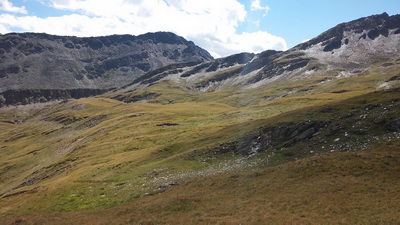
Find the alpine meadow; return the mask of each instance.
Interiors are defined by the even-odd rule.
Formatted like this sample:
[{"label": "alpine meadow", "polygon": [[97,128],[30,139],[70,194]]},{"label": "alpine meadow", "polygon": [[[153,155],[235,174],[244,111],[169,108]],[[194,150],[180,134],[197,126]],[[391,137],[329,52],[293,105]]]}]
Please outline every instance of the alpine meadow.
[{"label": "alpine meadow", "polygon": [[156,32],[139,35],[118,35],[91,37],[60,36],[43,33],[7,33],[0,36],[0,224],[376,224],[400,224],[400,16],[383,13],[339,24],[316,37],[284,51],[267,50],[260,53],[241,53],[214,59],[212,55],[192,42],[171,32]]}]

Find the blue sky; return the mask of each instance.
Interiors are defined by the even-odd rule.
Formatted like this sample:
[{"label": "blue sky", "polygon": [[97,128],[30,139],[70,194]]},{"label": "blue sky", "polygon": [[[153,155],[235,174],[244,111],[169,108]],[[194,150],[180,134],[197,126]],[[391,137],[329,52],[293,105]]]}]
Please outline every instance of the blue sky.
[{"label": "blue sky", "polygon": [[[250,13],[248,20],[261,21],[258,27],[250,22],[241,24],[238,32],[260,30],[265,30],[272,34],[283,37],[286,41],[289,47],[296,45],[303,41],[314,37],[340,23],[349,21],[375,14],[380,14],[386,12],[390,15],[400,14],[400,0],[267,0],[261,0],[262,4],[268,5],[270,9],[265,17],[262,17],[262,13],[257,11]],[[250,9],[250,1],[240,0],[241,3],[245,5],[247,9]]]},{"label": "blue sky", "polygon": [[0,0],[0,33],[19,32],[42,32],[59,35],[94,36],[117,34],[129,34],[136,35],[148,32],[163,31],[170,31],[193,41],[210,52],[214,57],[220,57],[244,51],[251,52],[259,52],[268,49],[285,50],[313,37],[338,24],[371,15],[386,12],[390,15],[400,14],[400,3],[396,0],[345,0],[325,1],[307,0],[144,0]]}]

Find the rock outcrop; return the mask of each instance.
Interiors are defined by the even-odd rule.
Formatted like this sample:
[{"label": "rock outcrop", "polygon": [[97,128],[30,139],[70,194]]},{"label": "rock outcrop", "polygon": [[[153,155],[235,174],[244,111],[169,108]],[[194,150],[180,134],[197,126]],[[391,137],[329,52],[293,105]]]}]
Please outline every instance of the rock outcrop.
[{"label": "rock outcrop", "polygon": [[58,100],[62,100],[66,99],[75,98],[75,99],[93,96],[97,95],[102,94],[108,91],[107,89],[23,89],[19,90],[8,90],[0,94],[0,107],[12,105],[18,105],[22,104],[23,105],[35,103],[41,103]]}]

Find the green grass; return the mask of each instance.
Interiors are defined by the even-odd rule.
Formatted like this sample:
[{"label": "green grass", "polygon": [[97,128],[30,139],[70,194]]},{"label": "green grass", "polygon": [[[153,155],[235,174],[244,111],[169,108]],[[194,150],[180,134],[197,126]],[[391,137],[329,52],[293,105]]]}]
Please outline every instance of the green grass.
[{"label": "green grass", "polygon": [[293,161],[283,165],[265,167],[261,166],[254,170],[245,172],[237,172],[194,179],[171,188],[164,192],[140,199],[132,203],[99,211],[84,211],[68,213],[60,213],[20,217],[16,220],[33,224],[37,223],[56,224],[86,223],[105,224],[216,224],[258,224],[266,222],[276,224],[358,224],[399,224],[399,194],[396,188],[399,184],[399,179],[392,179],[400,173],[400,152],[397,143],[391,142],[374,149],[362,152],[339,152],[315,156],[302,160]]},{"label": "green grass", "polygon": [[[399,116],[400,90],[374,92],[377,86],[399,73],[395,69],[381,75],[377,69],[355,77],[335,80],[321,84],[321,80],[331,78],[334,74],[321,74],[306,79],[287,82],[280,80],[256,89],[231,88],[216,92],[202,93],[191,91],[172,81],[163,81],[144,90],[122,93],[109,93],[100,97],[0,109],[0,194],[0,217],[12,221],[18,218],[36,223],[104,223],[114,217],[116,224],[139,223],[259,224],[262,220],[277,224],[312,224],[316,222],[327,224],[353,224],[359,222],[366,224],[398,222],[397,199],[388,197],[398,194],[392,191],[398,182],[387,178],[398,175],[398,137],[387,129],[387,124]],[[329,122],[325,130],[309,139],[287,146],[283,143],[269,148],[262,149],[260,153],[243,161],[244,156],[233,152],[233,148],[262,134],[263,130],[284,123],[298,124],[309,120]],[[147,103],[125,103],[110,98],[121,94],[132,97],[146,93],[160,94]],[[157,188],[168,182],[176,182],[180,184],[164,191]],[[389,203],[382,210],[378,206],[379,200]],[[350,152],[366,149],[374,149],[364,152]],[[331,132],[341,126],[337,133]]]}]

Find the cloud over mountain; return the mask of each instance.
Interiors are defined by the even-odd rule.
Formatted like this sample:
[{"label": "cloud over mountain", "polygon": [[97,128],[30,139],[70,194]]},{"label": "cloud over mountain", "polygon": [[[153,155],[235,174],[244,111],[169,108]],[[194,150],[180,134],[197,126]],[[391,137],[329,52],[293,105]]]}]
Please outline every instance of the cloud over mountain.
[{"label": "cloud over mountain", "polygon": [[[62,11],[65,15],[53,17],[42,17],[34,16],[27,11],[27,15],[14,15],[8,10],[2,9],[3,13],[0,16],[0,32],[4,33],[18,30],[36,32],[43,32],[60,35],[91,36],[97,36],[115,34],[131,34],[135,35],[148,32],[163,31],[170,31],[189,39],[212,53],[215,57],[226,56],[233,53],[246,51],[257,52],[268,49],[282,50],[286,49],[286,43],[284,39],[262,31],[247,33],[238,33],[238,26],[246,21],[247,12],[245,6],[236,0],[205,0],[201,1],[191,0],[136,0],[132,1],[122,0],[109,1],[89,0],[51,0],[41,2],[54,10]],[[258,0],[250,7],[267,10],[266,6],[261,6]],[[25,10],[25,7],[17,7],[10,5],[16,9]],[[3,6],[10,3],[6,0],[2,0]]]}]

